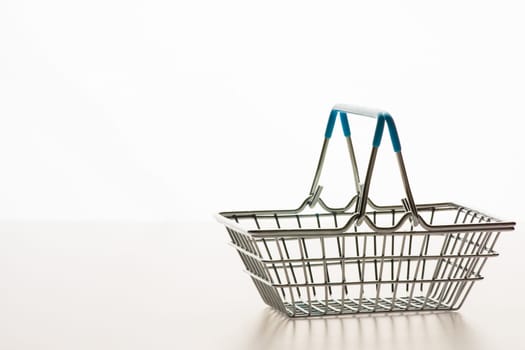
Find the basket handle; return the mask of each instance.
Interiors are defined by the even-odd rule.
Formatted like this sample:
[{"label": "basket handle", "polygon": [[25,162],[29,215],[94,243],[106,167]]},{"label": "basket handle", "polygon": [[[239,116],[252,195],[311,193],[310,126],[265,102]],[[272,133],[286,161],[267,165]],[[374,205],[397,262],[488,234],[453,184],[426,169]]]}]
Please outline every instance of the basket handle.
[{"label": "basket handle", "polygon": [[[324,161],[325,155],[333,130],[338,113],[346,139],[353,168],[356,189],[359,198],[356,210],[360,215],[359,224],[364,219],[370,184],[378,148],[380,146],[386,122],[388,128],[393,149],[396,154],[401,175],[407,198],[402,200],[402,202],[406,209],[412,213],[412,221],[416,226],[418,222],[417,209],[414,202],[401,152],[401,145],[395,123],[391,115],[387,112],[379,110],[344,104],[336,104],[331,110],[325,133],[325,137],[313,183],[310,192],[310,197],[309,204],[312,208],[319,200],[322,189],[318,184]],[[351,140],[351,133],[347,113],[373,118],[377,120],[372,146],[372,151],[365,179],[364,184],[360,184],[359,176],[354,152]]]},{"label": "basket handle", "polygon": [[373,147],[379,147],[381,143],[385,122],[386,122],[389,132],[393,148],[396,153],[401,151],[401,146],[398,133],[393,118],[388,112],[351,105],[337,104],[332,108],[325,134],[325,138],[330,138],[334,127],[336,115],[340,115],[342,125],[345,137],[351,135],[347,117],[347,113],[364,116],[377,119],[377,122],[373,142]]},{"label": "basket handle", "polygon": [[347,113],[364,116],[377,119],[373,142],[373,148],[379,147],[383,135],[385,120],[389,129],[392,144],[396,153],[401,151],[401,147],[398,134],[392,117],[386,112],[379,110],[350,105],[340,104],[336,104],[332,109],[329,116],[325,132],[325,137],[317,168],[311,188],[310,193],[311,198],[309,201],[310,206],[313,207],[319,199],[323,187],[318,185],[319,180],[324,162],[326,152],[335,124],[338,115],[339,115],[344,135],[347,140],[347,144],[355,180],[355,188],[358,195],[361,191],[361,187],[356,159],[351,138],[351,133]]}]

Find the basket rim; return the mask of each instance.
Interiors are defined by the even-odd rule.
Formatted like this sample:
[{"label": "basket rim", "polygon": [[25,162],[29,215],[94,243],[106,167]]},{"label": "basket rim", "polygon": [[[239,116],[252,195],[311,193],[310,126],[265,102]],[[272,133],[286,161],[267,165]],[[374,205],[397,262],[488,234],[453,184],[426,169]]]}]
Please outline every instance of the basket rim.
[{"label": "basket rim", "polygon": [[[346,207],[340,208],[330,208],[320,201],[321,207],[327,211],[320,213],[301,213],[306,206],[308,199],[295,209],[260,210],[246,211],[228,211],[220,212],[215,215],[216,220],[223,224],[236,230],[257,237],[292,237],[318,235],[328,236],[339,235],[358,235],[412,234],[444,234],[452,232],[465,232],[512,231],[515,227],[515,222],[503,221],[474,209],[451,202],[417,204],[418,211],[439,210],[458,210],[458,213],[464,212],[483,217],[491,221],[483,223],[462,223],[442,225],[429,224],[418,214],[418,218],[420,230],[401,231],[402,225],[410,219],[411,213],[406,211],[402,205],[378,205],[369,200],[368,204],[375,210],[367,211],[362,219],[371,231],[367,232],[348,232],[349,228],[357,224],[359,213],[348,211],[354,201],[355,196]],[[247,229],[231,218],[254,217],[258,218],[275,216],[282,217],[299,215],[301,217],[323,215],[333,215],[335,214],[346,214],[350,216],[346,223],[342,226],[337,228],[277,229]],[[404,213],[394,226],[378,226],[367,216],[375,213],[385,213],[387,212]]]}]

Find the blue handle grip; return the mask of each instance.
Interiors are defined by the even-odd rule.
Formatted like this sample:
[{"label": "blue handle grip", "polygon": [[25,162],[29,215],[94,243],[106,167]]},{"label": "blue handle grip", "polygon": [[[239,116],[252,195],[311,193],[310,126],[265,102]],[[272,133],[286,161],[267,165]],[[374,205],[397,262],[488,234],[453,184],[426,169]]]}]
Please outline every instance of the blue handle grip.
[{"label": "blue handle grip", "polygon": [[338,114],[339,114],[342,126],[343,132],[345,136],[346,137],[350,136],[350,129],[346,112],[341,111],[333,109],[330,114],[328,122],[325,133],[325,138],[331,138],[335,123],[337,115]]},{"label": "blue handle grip", "polygon": [[389,132],[393,148],[396,153],[401,151],[401,145],[394,121],[391,115],[385,112],[366,109],[359,107],[343,105],[335,105],[330,114],[325,134],[325,138],[331,138],[337,116],[339,113],[344,134],[347,138],[351,134],[347,115],[347,111],[354,114],[375,118],[377,118],[377,122],[373,142],[373,147],[379,148],[384,130],[385,121],[386,122]]},{"label": "blue handle grip", "polygon": [[373,142],[373,146],[377,148],[380,146],[384,128],[385,121],[388,127],[391,140],[393,148],[396,153],[401,151],[401,146],[398,133],[393,119],[388,113],[380,113],[377,118],[377,122]]}]

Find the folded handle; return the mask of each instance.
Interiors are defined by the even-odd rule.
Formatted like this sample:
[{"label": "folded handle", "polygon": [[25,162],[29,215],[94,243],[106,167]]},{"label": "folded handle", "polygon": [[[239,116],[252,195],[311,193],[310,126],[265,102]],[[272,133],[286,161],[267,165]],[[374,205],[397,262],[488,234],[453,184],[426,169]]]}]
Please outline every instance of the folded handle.
[{"label": "folded handle", "polygon": [[337,114],[339,114],[345,136],[350,136],[350,130],[347,115],[347,113],[364,116],[377,119],[377,122],[373,142],[373,147],[379,147],[381,143],[385,122],[386,122],[389,132],[393,148],[396,153],[401,151],[401,147],[398,133],[393,118],[388,112],[380,110],[350,105],[338,104],[332,108],[325,134],[325,138],[330,138],[334,127]]}]

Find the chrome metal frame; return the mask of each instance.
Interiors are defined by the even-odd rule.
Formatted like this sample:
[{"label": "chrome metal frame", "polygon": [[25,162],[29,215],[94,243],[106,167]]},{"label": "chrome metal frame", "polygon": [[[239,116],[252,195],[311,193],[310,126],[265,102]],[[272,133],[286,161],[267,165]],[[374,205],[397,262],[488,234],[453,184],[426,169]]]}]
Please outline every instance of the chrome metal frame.
[{"label": "chrome metal frame", "polygon": [[[306,199],[296,209],[222,212],[215,217],[225,225],[233,245],[238,252],[248,273],[265,303],[291,317],[302,317],[347,314],[444,310],[456,310],[462,306],[474,283],[483,278],[480,274],[488,258],[498,255],[493,249],[501,232],[514,230],[515,222],[502,221],[472,209],[450,202],[415,205],[401,151],[395,152],[406,196],[401,205],[378,205],[368,198],[378,147],[372,148],[364,183],[361,185],[351,137],[347,136],[347,145],[354,176],[356,194],[343,208],[330,208],[321,198],[322,187],[319,182],[330,138],[325,138],[310,191]],[[351,113],[371,116],[379,112],[345,106],[335,105]],[[309,208],[319,207],[323,212],[308,212]],[[317,249],[318,255],[312,256],[312,248]],[[441,223],[436,223],[436,216],[441,217]],[[391,223],[385,226],[385,219]]]}]

